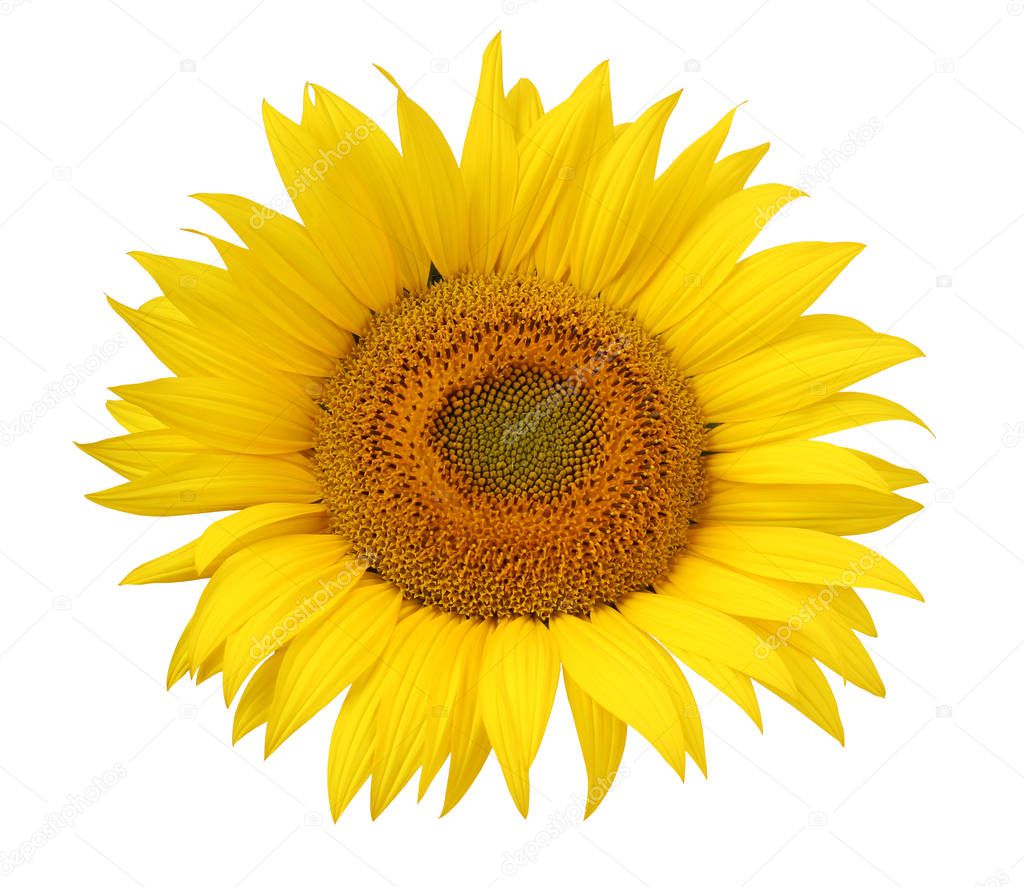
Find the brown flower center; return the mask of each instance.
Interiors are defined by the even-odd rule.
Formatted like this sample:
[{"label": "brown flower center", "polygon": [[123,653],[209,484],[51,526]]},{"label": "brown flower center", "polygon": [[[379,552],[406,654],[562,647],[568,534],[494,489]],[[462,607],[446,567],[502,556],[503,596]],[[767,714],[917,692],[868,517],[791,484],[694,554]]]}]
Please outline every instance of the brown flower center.
[{"label": "brown flower center", "polygon": [[324,386],[315,449],[318,476],[334,531],[370,555],[374,568],[411,599],[466,616],[586,614],[596,605],[652,583],[683,548],[691,514],[705,494],[701,457],[704,429],[694,396],[661,348],[633,320],[569,286],[528,277],[461,276],[439,282],[422,293],[407,295],[378,317]]}]

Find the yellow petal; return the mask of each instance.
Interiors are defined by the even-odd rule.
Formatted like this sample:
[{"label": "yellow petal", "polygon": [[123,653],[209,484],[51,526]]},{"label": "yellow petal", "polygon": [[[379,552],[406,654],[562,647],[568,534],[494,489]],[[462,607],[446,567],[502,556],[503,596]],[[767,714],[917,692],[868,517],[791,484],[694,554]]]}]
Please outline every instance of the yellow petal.
[{"label": "yellow petal", "polygon": [[220,519],[211,524],[198,539],[195,554],[196,565],[202,574],[209,574],[234,553],[259,541],[277,536],[311,534],[328,530],[327,510],[322,504],[265,503],[249,507]]},{"label": "yellow petal", "polygon": [[380,701],[378,690],[385,673],[383,668],[378,667],[367,671],[354,683],[347,693],[336,721],[330,742],[327,773],[329,802],[333,818],[337,820],[370,775],[376,734],[374,722]]},{"label": "yellow petal", "polygon": [[788,186],[771,184],[752,187],[727,198],[696,221],[680,245],[648,283],[631,297],[638,316],[652,334],[664,332],[679,323],[711,296],[732,270],[736,262],[774,214],[802,192]]},{"label": "yellow petal", "polygon": [[312,447],[314,416],[319,410],[313,399],[299,390],[290,396],[236,380],[197,377],[179,378],[172,377],[116,387],[111,390],[126,401],[140,405],[173,430],[208,447],[253,455],[270,455],[302,451]]},{"label": "yellow petal", "polygon": [[324,375],[325,356],[309,348],[307,344],[283,331],[280,324],[252,308],[245,292],[226,269],[196,261],[136,251],[129,253],[155,280],[163,293],[186,318],[198,327],[215,333],[232,351],[247,356],[252,365],[268,365],[281,373],[304,373],[312,375]]},{"label": "yellow petal", "polygon": [[488,639],[484,654],[479,700],[483,721],[516,806],[525,819],[529,804],[529,769],[540,746],[554,699],[559,671],[558,654],[548,628],[530,616],[500,621]]},{"label": "yellow petal", "polygon": [[353,335],[330,320],[274,276],[264,264],[263,257],[255,252],[211,235],[194,232],[203,235],[217,251],[237,287],[245,294],[249,309],[260,312],[264,320],[277,326],[280,336],[288,338],[290,354],[294,359],[291,369],[295,372],[327,376],[333,373],[335,361],[350,350],[354,342]]},{"label": "yellow petal", "polygon": [[240,739],[259,726],[267,722],[270,712],[278,675],[283,661],[284,651],[279,651],[263,662],[247,685],[241,696],[235,713],[232,734],[232,744],[237,743]]},{"label": "yellow petal", "polygon": [[881,490],[842,484],[739,484],[714,480],[709,486],[707,500],[698,509],[694,519],[704,523],[801,527],[841,535],[855,535],[878,531],[921,509],[921,503]]},{"label": "yellow petal", "polygon": [[415,621],[416,625],[405,638],[401,646],[388,646],[383,655],[381,665],[386,671],[379,688],[380,701],[374,730],[380,739],[375,745],[371,773],[371,817],[376,819],[409,780],[421,762],[423,742],[432,704],[429,693],[433,671],[441,664],[451,665],[446,655],[446,640],[457,620],[449,614],[424,608],[428,614],[424,616],[413,615],[407,622]]},{"label": "yellow petal", "polygon": [[706,440],[707,449],[714,451],[727,450],[734,451],[757,445],[795,438],[811,438],[875,422],[894,420],[909,421],[927,429],[923,422],[911,412],[900,405],[876,395],[857,392],[840,392],[797,410],[773,417],[725,423],[709,429]]},{"label": "yellow petal", "polygon": [[758,728],[763,731],[763,725],[759,706],[750,677],[719,662],[690,653],[679,652],[675,655],[680,661],[714,686],[719,691],[738,705],[751,719]]},{"label": "yellow petal", "polygon": [[132,570],[119,584],[125,585],[189,581],[200,578],[196,565],[195,555],[197,546],[197,540],[193,540],[178,548],[144,563]]},{"label": "yellow petal", "polygon": [[500,33],[492,39],[485,51],[477,94],[463,149],[461,165],[468,206],[469,264],[472,270],[486,273],[494,270],[507,233],[518,179],[518,158],[513,120],[503,92],[501,37]]},{"label": "yellow petal", "polygon": [[883,479],[887,489],[896,490],[927,483],[927,478],[919,472],[913,469],[893,464],[872,454],[849,448],[845,448],[847,452],[862,460],[876,473]]},{"label": "yellow petal", "polygon": [[877,490],[887,489],[884,479],[867,462],[848,450],[829,443],[813,441],[785,441],[727,453],[713,453],[705,458],[704,465],[708,477],[718,480],[741,483],[788,484],[853,484]]},{"label": "yellow petal", "polygon": [[823,610],[809,620],[791,624],[783,624],[763,622],[762,627],[783,643],[819,661],[844,679],[877,696],[885,696],[885,687],[872,660],[860,640],[851,632],[834,619],[829,611]]},{"label": "yellow petal", "polygon": [[165,429],[165,426],[140,407],[117,400],[107,400],[106,406],[111,415],[124,430],[130,433]]},{"label": "yellow petal", "polygon": [[430,259],[425,247],[416,235],[408,195],[404,194],[402,158],[398,150],[381,127],[365,113],[323,87],[312,85],[316,105],[310,103],[307,90],[303,107],[303,121],[322,127],[326,139],[331,142],[346,164],[352,165],[358,178],[365,183],[375,198],[382,226],[396,260],[399,290],[419,291],[426,283],[430,264]]},{"label": "yellow petal", "polygon": [[192,196],[219,214],[249,249],[267,277],[278,282],[282,294],[300,299],[341,329],[358,333],[363,331],[369,315],[367,308],[355,299],[347,289],[340,284],[324,257],[301,224],[267,207],[235,195],[215,193],[203,193]]},{"label": "yellow petal", "polygon": [[124,484],[86,496],[92,501],[109,508],[134,514],[161,515],[189,514],[238,509],[265,502],[309,503],[319,499],[321,495],[312,472],[305,460],[233,454],[200,454],[170,463],[165,467]]},{"label": "yellow petal", "polygon": [[618,280],[603,289],[603,294],[613,305],[625,304],[676,251],[696,217],[701,194],[716,157],[728,133],[736,110],[731,110],[714,127],[679,154],[669,167],[655,180],[652,196],[634,252]]},{"label": "yellow petal", "polygon": [[494,620],[484,620],[474,624],[462,647],[464,655],[464,680],[460,695],[453,706],[450,738],[451,744],[451,758],[442,815],[447,814],[464,796],[482,768],[491,750],[491,746],[483,719],[479,696],[484,653],[488,639],[495,626]]},{"label": "yellow petal", "polygon": [[665,343],[680,367],[690,374],[704,372],[726,364],[768,343],[795,321],[824,291],[853,258],[863,249],[863,245],[852,243],[792,243],[768,249],[742,261],[732,270],[715,292],[680,325],[665,337]]},{"label": "yellow petal", "polygon": [[558,232],[568,235],[579,193],[577,179],[592,157],[597,146],[611,137],[610,106],[608,102],[608,72],[606,63],[599,66],[582,82],[568,99],[540,117],[523,137],[519,146],[519,179],[508,238],[501,257],[501,268],[512,271],[526,264],[543,232],[550,227],[556,214],[560,215]]},{"label": "yellow petal", "polygon": [[377,202],[358,172],[335,147],[320,144],[306,128],[294,123],[265,103],[264,121],[273,155],[283,182],[310,235],[330,265],[339,283],[353,299],[376,311],[386,308],[395,298],[397,287],[395,260],[380,218]]},{"label": "yellow petal", "polygon": [[871,332],[849,331],[826,335],[820,330],[807,329],[784,337],[727,366],[693,377],[692,384],[707,422],[721,422],[765,418],[808,406],[868,376],[902,362],[922,355],[921,351],[910,343],[897,337]]},{"label": "yellow petal", "polygon": [[109,304],[166,367],[178,376],[199,375],[245,379],[259,378],[268,382],[272,376],[254,358],[248,345],[241,339],[219,328],[201,329],[191,322],[154,316],[138,310],[134,310],[108,298]]},{"label": "yellow petal", "polygon": [[189,659],[194,632],[191,619],[183,631],[172,654],[168,667],[166,679],[166,686],[168,690],[182,678],[189,670]]},{"label": "yellow petal", "polygon": [[467,661],[480,647],[478,627],[483,623],[476,619],[467,619],[455,624],[445,640],[445,649],[439,649],[432,659],[434,665],[430,670],[427,691],[430,707],[422,742],[421,767],[417,800],[421,800],[451,752],[455,708],[465,704],[463,700],[469,681],[476,683],[479,679],[479,670],[468,673],[466,667]]},{"label": "yellow petal", "polygon": [[[636,636],[648,642],[651,664],[656,666],[658,675],[665,685],[671,689],[675,702],[677,718],[682,730],[687,753],[695,762],[706,777],[707,773],[706,756],[702,723],[696,702],[685,676],[667,650],[654,640],[641,632]],[[621,615],[614,607],[602,606],[591,612],[591,624],[602,630],[614,632],[621,630]]]},{"label": "yellow petal", "polygon": [[627,594],[616,602],[619,611],[634,625],[656,638],[672,652],[692,653],[720,662],[771,686],[792,689],[791,678],[782,663],[765,648],[760,637],[737,620],[723,613],[675,596],[640,592]]},{"label": "yellow petal", "polygon": [[[202,452],[209,452],[210,448],[165,427],[160,424],[157,430],[140,431],[88,444],[77,444],[81,450],[129,480],[142,477],[184,457]],[[123,400],[111,403],[125,403]]]},{"label": "yellow petal", "polygon": [[794,692],[785,692],[773,687],[768,688],[777,695],[843,744],[844,740],[844,731],[836,701],[828,682],[820,669],[811,658],[790,646],[782,645],[776,650],[792,676],[796,688]]},{"label": "yellow petal", "polygon": [[721,202],[743,189],[752,173],[768,151],[769,143],[763,144],[731,154],[717,161],[710,171],[701,194],[695,215],[697,219],[710,211]]},{"label": "yellow petal", "polygon": [[349,547],[334,535],[298,535],[273,538],[256,543],[231,557],[214,574],[199,599],[192,621],[192,648],[189,661],[194,666],[206,659],[228,636],[237,631],[255,614],[287,595],[312,597],[320,587],[320,579],[341,568],[341,562]]},{"label": "yellow petal", "polygon": [[676,92],[651,107],[607,150],[588,178],[581,197],[569,247],[570,281],[584,292],[600,292],[619,272],[638,239],[654,190],[654,176],[660,143],[666,123],[681,94]]},{"label": "yellow petal", "polygon": [[415,227],[432,261],[443,277],[466,269],[468,258],[468,206],[466,189],[453,153],[443,133],[430,116],[406,94],[391,75],[378,66],[377,67],[398,91],[397,107],[404,166],[404,180]]},{"label": "yellow petal", "polygon": [[223,692],[226,704],[230,702],[250,672],[265,657],[279,649],[298,635],[310,630],[330,615],[364,573],[368,564],[365,558],[349,556],[331,566],[296,576],[292,582],[283,576],[276,578],[280,585],[270,602],[254,603],[251,614],[226,640],[223,661]]},{"label": "yellow petal", "polygon": [[690,532],[687,542],[692,552],[749,573],[785,580],[819,584],[823,586],[858,586],[875,588],[921,600],[921,595],[907,577],[896,567],[879,554],[852,540],[813,530],[794,528],[747,526],[695,526]]},{"label": "yellow petal", "polygon": [[687,743],[680,716],[679,671],[672,672],[659,654],[666,652],[617,613],[611,614],[601,627],[574,616],[558,615],[550,618],[550,629],[556,642],[565,674],[611,714],[637,729],[655,748],[680,777],[684,778]]},{"label": "yellow petal", "polygon": [[346,595],[326,618],[291,641],[285,652],[269,717],[265,743],[265,754],[269,756],[280,744],[330,702],[378,660],[397,622],[402,595],[391,584],[362,580]]},{"label": "yellow petal", "polygon": [[593,698],[566,675],[563,680],[573,717],[588,777],[588,790],[584,818],[589,817],[598,807],[611,788],[622,757],[626,736],[626,724],[595,702]]},{"label": "yellow petal", "polygon": [[543,107],[539,93],[535,85],[528,79],[522,78],[508,91],[507,100],[510,118],[512,122],[517,142],[521,140],[543,113]]}]

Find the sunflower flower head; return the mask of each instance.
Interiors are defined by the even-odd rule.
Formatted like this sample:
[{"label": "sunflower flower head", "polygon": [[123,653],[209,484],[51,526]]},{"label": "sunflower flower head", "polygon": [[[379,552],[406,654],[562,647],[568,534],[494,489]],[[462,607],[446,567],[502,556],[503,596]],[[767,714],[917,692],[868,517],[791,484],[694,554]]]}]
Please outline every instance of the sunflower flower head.
[{"label": "sunflower flower head", "polygon": [[126,583],[208,580],[170,662],[168,682],[221,674],[226,703],[237,698],[233,740],[263,725],[267,753],[342,694],[326,768],[331,810],[337,818],[368,780],[374,817],[418,774],[420,798],[447,762],[444,813],[464,796],[493,750],[519,812],[528,814],[529,777],[562,675],[588,775],[588,816],[612,785],[632,725],[683,778],[687,757],[706,769],[702,726],[686,673],[704,677],[762,727],[755,686],[777,695],[842,742],[844,728],[822,666],[876,695],[885,689],[858,636],[875,630],[857,587],[920,597],[901,570],[849,536],[879,530],[921,507],[895,491],[925,480],[910,469],[816,438],[870,422],[919,419],[890,400],[845,389],[874,373],[921,354],[913,345],[843,316],[804,313],[862,247],[851,243],[796,242],[744,256],[765,224],[801,192],[779,184],[746,185],[767,145],[720,156],[733,111],[656,174],[662,133],[680,95],[669,95],[629,123],[613,124],[607,64],[599,65],[566,100],[547,111],[529,80],[505,92],[499,35],[488,45],[460,162],[432,118],[395,81],[400,150],[370,117],[320,86],[307,89],[299,124],[266,107],[265,120],[273,156],[301,223],[241,196],[198,194],[235,232],[242,245],[211,237],[219,265],[136,253],[162,293],[137,309],[111,304],[171,372],[167,378],[118,387],[108,407],[126,434],[82,447],[126,480],[89,498],[110,508],[147,515],[223,512],[198,538],[133,570]]}]

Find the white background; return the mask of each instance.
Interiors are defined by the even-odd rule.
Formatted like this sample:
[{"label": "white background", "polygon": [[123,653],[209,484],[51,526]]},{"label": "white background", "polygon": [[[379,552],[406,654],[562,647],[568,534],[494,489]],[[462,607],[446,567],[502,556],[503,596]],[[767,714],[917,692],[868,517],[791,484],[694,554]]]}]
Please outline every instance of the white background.
[{"label": "white background", "polygon": [[[954,2],[770,0],[660,4],[653,0],[401,2],[0,0],[0,196],[2,497],[0,655],[0,853],[34,841],[33,860],[1,875],[18,884],[263,884],[576,883],[760,885],[994,885],[1024,882],[1024,719],[1021,715],[1024,433],[1024,317],[1020,266],[1024,204],[1024,4],[1019,0]],[[593,818],[580,823],[583,770],[566,704],[560,698],[534,770],[532,816],[519,819],[493,759],[462,805],[440,821],[441,779],[420,806],[408,791],[374,824],[365,791],[336,826],[326,812],[325,763],[333,706],[263,764],[259,734],[233,748],[218,682],[162,689],[167,660],[199,592],[197,585],[118,588],[129,568],[192,537],[210,518],[149,519],[104,511],[81,497],[116,480],[71,445],[118,433],[103,408],[106,386],[162,375],[161,368],[104,304],[103,292],[136,306],[157,291],[125,252],[137,248],[212,260],[208,245],[179,228],[225,231],[188,193],[229,190],[271,203],[281,192],[258,121],[262,97],[295,117],[306,80],[325,83],[394,129],[392,89],[369,66],[378,61],[393,71],[461,147],[482,48],[499,27],[504,33],[507,84],[530,75],[550,107],[600,59],[611,57],[617,118],[625,121],[674,88],[686,88],[665,146],[672,154],[744,98],[728,148],[774,144],[754,180],[795,182],[811,193],[771,224],[757,247],[798,239],[860,240],[870,245],[819,305],[916,341],[929,357],[891,371],[865,387],[901,400],[924,417],[936,433],[886,424],[847,437],[852,444],[922,470],[933,482],[916,490],[926,510],[868,541],[903,566],[926,594],[926,605],[869,592],[881,636],[867,641],[888,687],[885,701],[835,682],[848,736],[845,750],[772,697],[764,696],[764,736],[729,702],[695,680],[707,731],[710,779],[693,774],[683,786],[634,733],[623,761],[629,771]],[[112,784],[45,843],[37,835],[51,816],[103,776]]]}]

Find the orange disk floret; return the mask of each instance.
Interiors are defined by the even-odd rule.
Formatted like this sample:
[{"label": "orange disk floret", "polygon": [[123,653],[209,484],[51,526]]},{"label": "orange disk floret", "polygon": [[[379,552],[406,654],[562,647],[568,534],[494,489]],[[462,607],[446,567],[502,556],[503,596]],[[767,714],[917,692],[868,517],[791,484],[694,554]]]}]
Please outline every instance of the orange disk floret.
[{"label": "orange disk floret", "polygon": [[466,616],[583,614],[661,576],[684,545],[691,514],[705,496],[702,463],[704,425],[691,390],[654,339],[624,315],[568,285],[522,276],[456,276],[404,297],[374,322],[317,397],[322,408],[315,441],[316,469],[333,530],[367,553],[375,570],[399,587],[408,598]]}]

